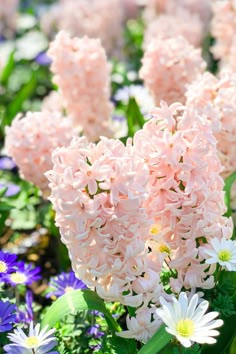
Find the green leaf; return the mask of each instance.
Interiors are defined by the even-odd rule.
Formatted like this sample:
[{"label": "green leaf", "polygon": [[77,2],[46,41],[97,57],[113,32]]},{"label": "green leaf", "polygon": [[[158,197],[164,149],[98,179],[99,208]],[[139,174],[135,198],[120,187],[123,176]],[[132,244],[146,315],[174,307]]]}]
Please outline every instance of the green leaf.
[{"label": "green leaf", "polygon": [[17,94],[14,99],[8,106],[8,107],[4,121],[4,125],[10,125],[13,119],[16,115],[16,114],[22,110],[23,103],[31,96],[34,91],[36,87],[36,78],[34,73],[33,73],[30,80],[25,84]]},{"label": "green leaf", "polygon": [[0,81],[2,85],[6,85],[11,74],[15,66],[14,55],[14,50],[9,56],[8,61],[5,67],[4,67],[2,72]]},{"label": "green leaf", "polygon": [[163,348],[169,343],[173,336],[167,332],[166,333],[165,327],[163,324],[160,328],[151,338],[141,349],[138,353],[139,354],[155,354],[159,353],[162,348]]},{"label": "green leaf", "polygon": [[43,326],[48,325],[51,327],[56,323],[63,319],[66,316],[72,313],[75,313],[79,311],[96,310],[103,313],[107,323],[110,329],[114,332],[120,331],[120,328],[116,321],[115,321],[106,307],[103,300],[94,292],[90,290],[73,290],[57,299],[48,309],[43,319],[42,324]]},{"label": "green leaf", "polygon": [[126,115],[127,115],[128,135],[129,137],[133,137],[135,135],[134,134],[137,130],[142,128],[145,122],[144,118],[140,111],[139,107],[134,97],[130,97],[128,104]]},{"label": "green leaf", "polygon": [[116,354],[135,354],[137,353],[136,344],[135,340],[131,339],[126,340],[120,337],[116,336],[112,336],[110,340],[111,346],[113,348],[114,348]]},{"label": "green leaf", "polygon": [[224,188],[225,192],[225,201],[227,208],[227,213],[226,211],[225,216],[231,216],[232,213],[231,208],[231,199],[230,197],[231,193],[231,189],[233,184],[236,180],[236,171],[229,176],[225,179],[225,184]]}]

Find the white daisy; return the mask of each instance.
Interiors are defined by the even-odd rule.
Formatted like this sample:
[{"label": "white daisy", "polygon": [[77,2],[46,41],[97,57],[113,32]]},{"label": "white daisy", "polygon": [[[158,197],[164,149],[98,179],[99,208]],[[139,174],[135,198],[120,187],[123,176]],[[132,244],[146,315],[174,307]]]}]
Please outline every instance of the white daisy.
[{"label": "white daisy", "polygon": [[228,270],[229,271],[236,271],[236,241],[230,240],[223,238],[221,240],[215,237],[211,240],[210,244],[210,248],[205,247],[203,246],[201,247],[206,257],[210,257],[206,259],[206,263],[211,264],[217,263],[221,265],[223,268]]},{"label": "white daisy", "polygon": [[213,320],[218,316],[218,312],[210,312],[205,314],[209,305],[208,301],[203,300],[203,301],[199,303],[199,294],[192,295],[191,299],[187,297],[186,293],[181,292],[178,300],[174,297],[172,303],[166,302],[164,298],[160,297],[160,302],[163,307],[156,310],[156,311],[159,316],[167,326],[166,331],[175,336],[184,347],[190,347],[195,342],[202,344],[205,343],[212,344],[216,342],[215,336],[219,335],[219,332],[214,329],[223,325],[223,320]]},{"label": "white daisy", "polygon": [[55,333],[55,329],[48,330],[48,326],[45,326],[41,331],[39,326],[41,325],[37,324],[34,329],[33,322],[31,322],[29,327],[29,331],[28,336],[19,328],[12,333],[8,335],[9,340],[13,343],[4,346],[5,353],[18,354],[54,354],[59,353],[55,351],[51,351],[57,344],[56,338],[51,335]]}]

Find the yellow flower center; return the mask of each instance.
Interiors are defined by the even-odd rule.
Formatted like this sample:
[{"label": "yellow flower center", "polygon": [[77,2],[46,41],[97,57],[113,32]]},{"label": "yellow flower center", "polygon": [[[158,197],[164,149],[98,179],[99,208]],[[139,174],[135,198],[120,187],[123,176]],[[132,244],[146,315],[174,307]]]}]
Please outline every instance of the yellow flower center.
[{"label": "yellow flower center", "polygon": [[194,327],[194,323],[191,319],[185,318],[187,319],[182,319],[177,322],[176,328],[177,334],[183,337],[190,337],[194,333],[195,325]]},{"label": "yellow flower center", "polygon": [[160,226],[158,224],[155,224],[151,225],[151,226],[149,231],[151,235],[157,235],[160,231]]},{"label": "yellow flower center", "polygon": [[218,252],[218,256],[219,260],[224,261],[228,261],[232,258],[232,254],[229,250],[225,249],[226,250],[222,250]]},{"label": "yellow flower center", "polygon": [[5,262],[1,261],[0,262],[0,273],[2,273],[6,272],[7,268],[7,266]]},{"label": "yellow flower center", "polygon": [[169,256],[170,252],[170,248],[166,245],[164,244],[160,244],[159,247],[159,251],[162,253],[167,253]]},{"label": "yellow flower center", "polygon": [[29,337],[25,340],[25,344],[27,347],[28,348],[33,348],[38,347],[40,343],[39,339],[35,336],[31,336]]},{"label": "yellow flower center", "polygon": [[65,293],[71,292],[73,289],[74,291],[73,287],[67,286],[65,289]]},{"label": "yellow flower center", "polygon": [[14,272],[16,273],[12,273],[10,276],[10,278],[12,281],[13,282],[17,284],[23,284],[26,280],[27,279],[25,275],[19,272]]}]

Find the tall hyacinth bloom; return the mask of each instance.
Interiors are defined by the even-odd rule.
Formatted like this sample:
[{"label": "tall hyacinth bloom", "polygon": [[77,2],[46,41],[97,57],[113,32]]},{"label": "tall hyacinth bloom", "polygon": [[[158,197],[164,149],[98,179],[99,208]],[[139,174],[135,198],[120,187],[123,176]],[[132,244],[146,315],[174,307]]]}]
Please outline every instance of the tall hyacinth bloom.
[{"label": "tall hyacinth bloom", "polygon": [[[143,273],[149,269],[145,261],[145,254],[146,250],[145,239],[148,234],[149,224],[142,203],[146,197],[145,188],[148,181],[148,170],[142,159],[136,156],[131,145],[125,146],[120,141],[104,138],[96,145],[88,142],[84,137],[73,141],[69,147],[55,150],[53,154],[53,169],[46,174],[49,180],[52,193],[50,199],[56,212],[56,223],[59,227],[62,239],[69,251],[73,269],[78,277],[90,287],[95,287],[99,295],[107,301],[119,301],[124,304],[132,304],[137,307],[142,303],[144,291],[142,287],[140,278]],[[149,289],[155,282],[155,290],[157,287],[158,277],[153,277],[150,269]],[[133,296],[134,290],[138,295]]]},{"label": "tall hyacinth bloom", "polygon": [[220,59],[220,67],[222,68],[226,67],[231,68],[234,72],[236,69],[235,59],[236,43],[236,2],[233,0],[226,0],[224,1],[216,1],[212,2],[213,16],[211,24],[211,33],[215,40],[214,44],[211,49],[215,59]]},{"label": "tall hyacinth bloom", "polygon": [[155,108],[152,112],[152,118],[144,125],[143,129],[137,132],[134,137],[134,147],[137,153],[148,165],[150,177],[149,184],[149,197],[145,203],[146,209],[155,222],[151,229],[150,235],[151,241],[149,247],[155,249],[159,244],[170,255],[169,266],[178,271],[178,279],[171,279],[175,291],[180,291],[183,285],[187,288],[210,288],[214,286],[213,269],[203,262],[203,258],[199,256],[198,242],[203,236],[208,242],[214,237],[222,238],[223,237],[230,238],[232,233],[232,220],[222,216],[226,210],[224,202],[223,180],[220,174],[222,167],[217,156],[216,141],[206,119],[198,115],[192,110],[177,103],[168,106],[163,101],[160,108]]},{"label": "tall hyacinth bloom", "polygon": [[179,10],[183,10],[189,12],[190,15],[194,15],[199,17],[204,25],[207,27],[209,21],[211,16],[211,0],[206,0],[202,1],[196,0],[177,0],[179,1],[173,0],[146,0],[146,7],[144,17],[148,22],[156,18],[160,13],[175,14],[179,12]]},{"label": "tall hyacinth bloom", "polygon": [[62,31],[57,35],[55,40],[50,45],[48,53],[52,60],[51,70],[55,74],[54,81],[58,85],[64,101],[67,113],[72,119],[74,125],[82,128],[83,134],[87,136],[90,141],[97,141],[101,135],[111,135],[109,124],[112,110],[112,105],[109,100],[110,94],[110,81],[109,77],[110,71],[105,52],[99,40],[86,37],[82,38],[70,38],[69,34]]},{"label": "tall hyacinth bloom", "polygon": [[61,30],[66,31],[73,36],[80,37],[87,36],[91,38],[100,38],[103,46],[109,56],[116,54],[122,46],[123,19],[128,15],[125,11],[127,7],[125,6],[128,0],[59,0],[41,19],[41,29],[50,36],[57,28],[57,32]]},{"label": "tall hyacinth bloom", "polygon": [[45,196],[47,196],[48,190],[48,182],[44,175],[45,172],[52,168],[51,153],[56,147],[65,145],[69,143],[75,133],[73,128],[69,119],[63,118],[60,113],[44,111],[45,112],[28,112],[25,117],[16,116],[11,126],[6,128],[6,136],[5,145],[7,152],[13,159],[18,166],[20,170],[21,177],[39,187]]},{"label": "tall hyacinth bloom", "polygon": [[185,103],[185,97],[186,85],[193,81],[200,74],[205,70],[206,64],[202,58],[200,49],[195,48],[187,42],[181,35],[180,37],[164,39],[158,38],[152,41],[145,51],[140,72],[140,78],[144,80],[145,85],[152,95],[156,104],[159,105],[161,100],[163,100],[170,104],[177,101],[178,102]]},{"label": "tall hyacinth bloom", "polygon": [[[192,83],[189,86],[186,92],[186,104],[194,109],[198,114],[203,115],[207,118],[208,122],[212,129],[217,142],[217,146],[219,157],[224,168],[221,174],[225,179],[236,170],[236,121],[235,117],[236,111],[236,74],[231,72],[224,72],[219,79],[209,73],[205,73]],[[233,186],[231,197],[234,205],[236,204],[236,187]]]},{"label": "tall hyacinth bloom", "polygon": [[158,38],[166,39],[167,38],[172,38],[180,36],[183,36],[189,43],[195,47],[200,47],[203,37],[203,24],[197,16],[190,15],[189,13],[183,10],[175,14],[163,14],[159,15],[156,19],[148,23],[145,33],[144,38],[144,43],[143,47],[147,48],[151,41],[154,41]]},{"label": "tall hyacinth bloom", "polygon": [[16,308],[16,306],[8,301],[4,301],[6,302],[0,300],[0,332],[4,332],[8,331],[12,329],[12,323],[14,323],[16,318],[15,312]]}]

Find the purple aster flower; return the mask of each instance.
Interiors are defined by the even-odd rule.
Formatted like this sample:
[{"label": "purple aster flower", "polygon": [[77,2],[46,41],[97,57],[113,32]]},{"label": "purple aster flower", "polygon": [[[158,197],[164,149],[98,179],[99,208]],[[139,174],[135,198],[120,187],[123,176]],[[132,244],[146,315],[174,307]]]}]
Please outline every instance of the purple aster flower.
[{"label": "purple aster flower", "polygon": [[4,195],[6,197],[10,197],[15,195],[19,193],[20,189],[21,188],[17,185],[10,183],[0,183],[0,189],[8,187],[7,188],[7,189]]},{"label": "purple aster flower", "polygon": [[1,278],[7,274],[8,274],[14,271],[17,263],[16,261],[17,257],[15,254],[5,253],[2,251],[0,251],[0,280],[1,282]]},{"label": "purple aster flower", "polygon": [[55,329],[48,330],[48,326],[45,326],[41,331],[39,326],[41,325],[37,324],[34,329],[33,322],[31,322],[29,328],[28,337],[22,329],[18,328],[12,333],[7,336],[12,343],[4,346],[5,353],[16,354],[60,354],[56,351],[50,351],[57,345],[57,341],[54,335]]},{"label": "purple aster flower", "polygon": [[99,331],[100,327],[98,324],[95,324],[89,328],[87,332],[90,335],[95,338],[99,338],[103,336],[104,336],[105,333],[101,331]]},{"label": "purple aster flower", "polygon": [[20,310],[18,307],[16,314],[16,322],[19,323],[28,324],[33,321],[34,316],[33,311],[33,294],[31,290],[27,290],[25,297],[25,305],[24,310]]},{"label": "purple aster flower", "polygon": [[58,276],[51,278],[49,285],[51,291],[45,295],[47,298],[54,297],[59,297],[72,290],[80,289],[84,289],[87,288],[86,286],[80,279],[76,278],[75,273],[72,271],[68,273],[63,272]]},{"label": "purple aster flower", "polygon": [[8,301],[4,302],[0,300],[0,332],[3,332],[8,331],[12,329],[12,324],[15,320],[16,319],[16,315],[14,313],[16,309],[16,306]]},{"label": "purple aster flower", "polygon": [[42,52],[40,53],[36,56],[35,61],[40,65],[44,66],[48,66],[50,65],[52,61],[50,57],[48,56],[46,52]]},{"label": "purple aster flower", "polygon": [[22,261],[21,261],[16,264],[16,269],[10,274],[5,275],[3,278],[7,283],[13,286],[22,285],[29,285],[33,283],[33,282],[38,280],[42,277],[39,274],[41,269],[39,268],[41,267],[35,267],[31,264],[27,264]]},{"label": "purple aster flower", "polygon": [[0,170],[12,170],[16,168],[16,164],[15,163],[11,158],[6,156],[2,156],[1,158],[0,156]]}]

